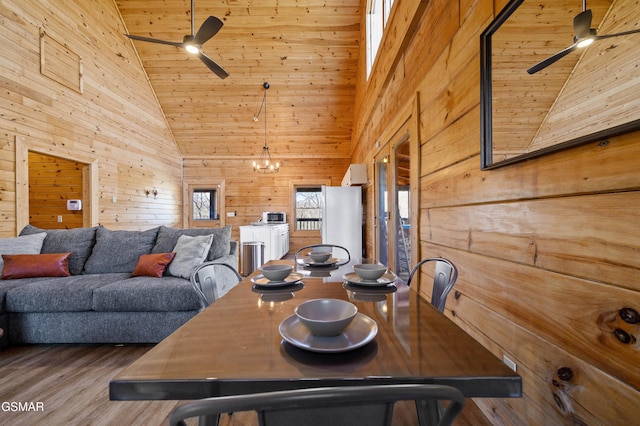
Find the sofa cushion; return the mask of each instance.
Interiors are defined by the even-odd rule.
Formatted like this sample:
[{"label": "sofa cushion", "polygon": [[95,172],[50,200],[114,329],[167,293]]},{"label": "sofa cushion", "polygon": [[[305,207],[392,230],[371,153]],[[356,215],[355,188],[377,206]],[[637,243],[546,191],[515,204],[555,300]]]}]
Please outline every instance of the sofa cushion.
[{"label": "sofa cushion", "polygon": [[162,277],[169,264],[175,256],[175,253],[160,253],[158,254],[145,254],[140,257],[138,262],[131,276],[141,276]]},{"label": "sofa cushion", "polygon": [[84,271],[85,274],[95,274],[125,272],[130,273],[134,270],[141,255],[145,254],[149,254],[154,246],[159,227],[144,231],[129,231],[123,230],[115,231],[109,230],[103,227],[98,227],[96,234],[96,242],[90,256],[85,264]]},{"label": "sofa cushion", "polygon": [[200,308],[200,302],[189,281],[181,278],[166,276],[161,278],[145,277],[133,277],[100,287],[94,291],[93,310],[98,311],[112,312],[117,311],[123,312],[146,311],[188,311]]},{"label": "sofa cushion", "polygon": [[4,280],[37,277],[62,277],[69,276],[68,262],[71,252],[66,253],[50,254],[31,254],[9,255],[2,255],[4,266],[0,279]]},{"label": "sofa cushion", "polygon": [[29,235],[37,233],[46,232],[46,236],[40,252],[44,254],[55,253],[73,252],[69,259],[69,270],[72,275],[78,275],[82,273],[84,265],[91,254],[95,242],[97,227],[85,228],[63,229],[47,230],[38,228],[31,225],[26,225],[20,233],[20,235]]},{"label": "sofa cushion", "polygon": [[200,228],[180,229],[161,226],[159,230],[157,239],[154,247],[151,253],[156,253],[171,252],[175,246],[180,236],[185,235],[192,236],[213,235],[213,240],[207,260],[214,260],[230,253],[231,226],[227,226],[218,228]]},{"label": "sofa cushion", "polygon": [[[13,238],[0,238],[0,255],[5,254],[39,254],[43,245],[43,242],[47,234],[42,232],[41,233],[30,235],[20,236]],[[0,256],[0,272],[2,271],[4,262]]]},{"label": "sofa cushion", "polygon": [[209,252],[213,237],[213,235],[193,236],[181,235],[173,250],[176,254],[172,262],[170,263],[167,271],[169,275],[189,279],[194,268],[205,261]]},{"label": "sofa cushion", "polygon": [[116,274],[81,275],[53,278],[29,278],[7,281],[5,282],[24,282],[24,284],[6,291],[6,311],[11,312],[43,312],[86,311],[92,309],[94,291],[106,285],[127,279],[131,274],[125,273]]}]

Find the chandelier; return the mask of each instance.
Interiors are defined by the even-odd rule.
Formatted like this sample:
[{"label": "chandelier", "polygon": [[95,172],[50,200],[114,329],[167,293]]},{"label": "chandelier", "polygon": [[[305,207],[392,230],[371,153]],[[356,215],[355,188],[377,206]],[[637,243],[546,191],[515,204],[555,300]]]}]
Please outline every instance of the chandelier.
[{"label": "chandelier", "polygon": [[264,108],[264,144],[258,160],[253,161],[253,168],[254,172],[263,173],[278,173],[280,166],[280,162],[273,162],[267,142],[267,90],[270,86],[268,82],[264,82],[263,86],[265,90],[261,106],[259,111],[254,117],[254,121],[258,121],[260,113]]}]

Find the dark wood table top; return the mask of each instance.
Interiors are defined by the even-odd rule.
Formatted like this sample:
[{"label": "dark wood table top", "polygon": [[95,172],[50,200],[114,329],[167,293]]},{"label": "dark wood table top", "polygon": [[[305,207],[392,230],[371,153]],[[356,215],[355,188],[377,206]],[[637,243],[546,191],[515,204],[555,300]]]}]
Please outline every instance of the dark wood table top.
[{"label": "dark wood table top", "polygon": [[[344,267],[329,277],[309,277],[327,272],[304,272],[303,287],[292,293],[286,289],[258,290],[248,278],[160,343],[110,381],[110,398],[114,400],[182,400],[224,395],[320,386],[397,383],[434,383],[452,385],[460,389],[466,397],[520,397],[522,393],[521,377],[510,369],[444,315],[401,282],[397,283],[397,292],[377,294],[371,290],[356,292],[346,290],[342,279]],[[284,341],[279,332],[280,323],[294,313],[295,307],[303,301],[317,298],[333,298],[349,300],[357,306],[360,312],[373,319],[378,325],[377,335],[372,341],[357,349],[339,353],[317,353],[300,349]]]}]

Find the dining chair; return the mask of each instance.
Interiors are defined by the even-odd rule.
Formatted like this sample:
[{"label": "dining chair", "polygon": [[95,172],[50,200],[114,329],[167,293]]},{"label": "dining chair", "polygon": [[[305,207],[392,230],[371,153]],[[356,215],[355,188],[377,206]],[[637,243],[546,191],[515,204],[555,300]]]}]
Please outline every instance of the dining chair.
[{"label": "dining chair", "polygon": [[431,302],[440,312],[444,312],[447,296],[453,287],[457,279],[458,272],[456,266],[449,260],[437,257],[435,258],[427,258],[420,261],[412,270],[407,281],[407,286],[410,286],[412,280],[415,273],[419,271],[422,265],[429,262],[435,262],[435,267],[433,287],[432,291]]},{"label": "dining chair", "polygon": [[436,425],[451,425],[464,406],[464,397],[458,389],[450,386],[430,384],[399,384],[397,385],[381,385],[311,388],[209,398],[187,403],[174,409],[169,418],[170,426],[186,426],[185,419],[199,417],[202,424],[216,424],[220,414],[229,412],[256,411],[258,415],[258,425],[263,426],[275,425],[282,426],[316,426],[391,425],[394,404],[398,401],[422,400],[437,401],[449,401]]},{"label": "dining chair", "polygon": [[339,259],[335,266],[341,266],[350,262],[351,258],[349,251],[344,247],[332,244],[313,244],[302,247],[295,252],[294,258],[296,264],[305,264],[305,258],[308,258],[310,252],[315,251],[332,251],[332,256]]},{"label": "dining chair", "polygon": [[[199,264],[191,273],[190,281],[199,298],[203,309],[225,294],[234,286],[242,280],[242,278],[236,268],[227,263],[212,261]],[[219,285],[216,279],[216,274],[231,274],[231,277],[237,278],[237,282],[232,279],[223,281],[228,284],[224,285]]]}]

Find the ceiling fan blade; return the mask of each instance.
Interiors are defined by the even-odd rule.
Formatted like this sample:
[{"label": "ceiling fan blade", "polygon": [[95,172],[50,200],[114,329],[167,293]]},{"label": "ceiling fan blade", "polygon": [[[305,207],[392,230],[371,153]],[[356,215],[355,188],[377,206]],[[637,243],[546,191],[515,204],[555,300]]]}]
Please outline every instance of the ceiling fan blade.
[{"label": "ceiling fan blade", "polygon": [[201,45],[203,44],[215,35],[223,26],[223,22],[218,18],[213,16],[209,16],[203,23],[200,27],[197,33],[194,38],[195,42]]},{"label": "ceiling fan blade", "polygon": [[184,44],[180,42],[175,42],[167,41],[151,38],[145,37],[126,34],[125,35],[129,38],[135,40],[168,45],[179,47],[180,47]]},{"label": "ceiling fan blade", "polygon": [[201,52],[197,55],[207,67],[220,78],[223,79],[227,78],[229,75],[223,68],[206,55]]},{"label": "ceiling fan blade", "polygon": [[631,30],[617,33],[599,36],[596,37],[596,41],[597,40],[622,36],[633,34],[640,33],[640,29],[633,29],[635,30]]},{"label": "ceiling fan blade", "polygon": [[549,66],[570,53],[577,48],[577,43],[575,43],[563,50],[553,55],[533,66],[527,70],[527,74],[533,74]]},{"label": "ceiling fan blade", "polygon": [[583,11],[574,17],[573,24],[575,34],[578,39],[586,38],[590,36],[591,25],[592,21],[592,11],[589,9]]}]

